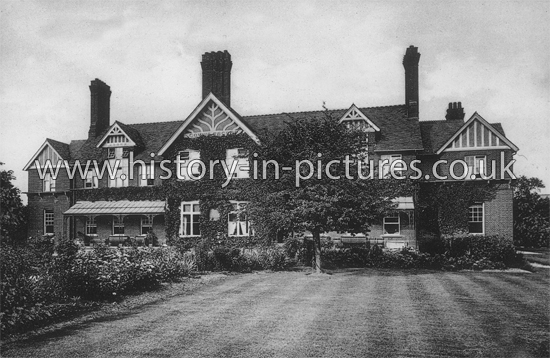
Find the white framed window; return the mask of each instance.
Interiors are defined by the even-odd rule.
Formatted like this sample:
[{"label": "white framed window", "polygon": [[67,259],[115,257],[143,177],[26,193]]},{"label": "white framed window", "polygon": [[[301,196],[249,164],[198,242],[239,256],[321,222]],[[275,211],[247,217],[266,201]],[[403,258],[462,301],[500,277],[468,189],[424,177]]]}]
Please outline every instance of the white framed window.
[{"label": "white framed window", "polygon": [[141,233],[142,235],[146,235],[153,230],[153,217],[152,215],[148,215],[146,216],[142,216],[141,219]]},{"label": "white framed window", "polygon": [[97,236],[97,224],[96,217],[88,217],[86,221],[86,235],[93,236]]},{"label": "white framed window", "polygon": [[153,186],[154,184],[154,169],[152,165],[150,164],[146,164],[145,166],[141,165],[139,167],[139,186]]},{"label": "white framed window", "polygon": [[383,230],[384,234],[400,234],[400,217],[399,213],[395,212],[393,212],[383,218]]},{"label": "white framed window", "polygon": [[84,182],[84,187],[87,188],[98,188],[98,178],[96,173],[94,169],[87,171],[86,176]]},{"label": "white framed window", "polygon": [[473,205],[469,207],[468,220],[468,228],[470,234],[484,234],[484,205],[479,203]]},{"label": "white framed window", "polygon": [[[390,174],[391,170],[391,167],[392,163],[399,160],[402,161],[402,155],[400,154],[392,154],[390,155],[381,155],[381,163],[384,163],[384,161],[387,161],[387,163],[383,164],[381,169],[383,174],[383,178]],[[401,163],[398,163],[394,166],[396,175],[401,175],[403,174],[397,170],[404,169],[405,169],[405,167],[404,163],[400,162]]]},{"label": "white framed window", "polygon": [[54,235],[54,211],[50,209],[45,209],[44,212],[44,234],[47,235]]},{"label": "white framed window", "polygon": [[51,173],[48,172],[44,174],[43,185],[43,192],[54,192],[56,189],[56,179],[53,178],[51,174]]},{"label": "white framed window", "polygon": [[124,217],[114,216],[113,219],[112,230],[112,234],[115,235],[124,235],[125,230],[124,221]]},{"label": "white framed window", "polygon": [[472,179],[472,175],[475,178],[479,178],[481,174],[486,174],[486,156],[482,155],[476,155],[474,156],[465,156],[464,161],[466,162],[468,169],[468,174],[466,179]]},{"label": "white framed window", "polygon": [[182,202],[180,210],[181,211],[180,230],[180,236],[196,236],[200,235],[200,209],[198,201],[194,201],[190,202]]},{"label": "white framed window", "polygon": [[246,210],[247,202],[230,201],[233,207],[232,211],[228,215],[228,236],[249,236],[251,233],[250,226],[250,222]]},{"label": "white framed window", "polygon": [[[233,178],[249,178],[249,172],[250,168],[248,154],[249,156],[248,150],[241,148],[226,149],[226,160],[227,170],[231,171],[232,166],[235,161],[237,162],[235,171],[233,174]],[[227,177],[230,173],[225,173]]]},{"label": "white framed window", "polygon": [[200,151],[191,149],[187,149],[178,153],[180,179],[185,180],[192,180],[189,173],[195,176],[200,176],[201,172],[201,167],[199,163],[195,163],[189,168],[189,163],[194,160],[200,160]]},{"label": "white framed window", "polygon": [[[129,153],[128,149],[126,149],[119,147],[114,148],[108,148],[109,156],[109,164],[113,171],[117,170],[114,178],[109,177],[109,187],[127,187],[129,184],[129,168],[128,157]],[[117,169],[115,166],[118,159],[119,165]]]}]

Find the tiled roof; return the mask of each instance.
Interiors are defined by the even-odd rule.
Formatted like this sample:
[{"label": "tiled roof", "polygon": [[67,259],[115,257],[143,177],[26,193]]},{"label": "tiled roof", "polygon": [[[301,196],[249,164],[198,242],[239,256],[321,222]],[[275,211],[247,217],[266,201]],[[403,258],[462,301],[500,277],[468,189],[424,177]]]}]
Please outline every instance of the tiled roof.
[{"label": "tiled roof", "polygon": [[[380,138],[375,149],[377,151],[407,150],[423,150],[422,141],[418,119],[408,119],[406,106],[402,105],[395,106],[374,107],[366,108],[359,108],[363,113],[367,117],[380,128]],[[325,116],[325,111],[310,111],[308,112],[301,112],[283,113],[267,115],[249,116],[242,116],[243,120],[247,123],[259,134],[271,133],[276,134],[284,128],[285,122],[296,120],[322,118]],[[345,113],[348,109],[328,110],[328,112],[335,120],[339,120]]]},{"label": "tiled roof", "polygon": [[[419,121],[422,137],[422,141],[425,153],[433,154],[444,144],[463,126],[465,122],[461,120],[440,120],[436,121]],[[489,124],[504,136],[504,131],[500,123],[492,123],[493,124]]]},{"label": "tiled roof", "polygon": [[61,142],[48,138],[46,140],[55,150],[61,157],[61,158],[65,160],[69,160],[70,158],[70,153],[69,144],[68,144]]},{"label": "tiled roof", "polygon": [[134,128],[130,125],[127,125],[118,121],[114,122],[117,123],[121,129],[125,132],[136,145],[139,148],[144,148],[144,143],[139,132]]},{"label": "tiled roof", "polygon": [[93,202],[87,201],[79,201],[63,214],[65,215],[105,215],[128,214],[151,214],[164,213],[165,201],[97,201]]}]

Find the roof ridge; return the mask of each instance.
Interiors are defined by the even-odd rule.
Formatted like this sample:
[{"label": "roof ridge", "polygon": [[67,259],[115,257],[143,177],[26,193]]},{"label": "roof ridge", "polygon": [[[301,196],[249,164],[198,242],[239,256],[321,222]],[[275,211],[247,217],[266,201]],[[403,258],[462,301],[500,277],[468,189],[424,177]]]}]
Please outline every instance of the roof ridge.
[{"label": "roof ridge", "polygon": [[[276,113],[249,115],[242,115],[243,118],[252,117],[260,117],[269,116],[280,115],[291,114],[306,113],[323,112],[326,110],[323,109],[319,110],[315,110],[297,111],[293,111],[295,112],[288,111]],[[380,108],[399,107],[406,106],[403,104],[398,104],[396,105],[388,105],[378,106],[364,107],[360,107],[356,106],[357,108],[362,109],[375,109]],[[349,106],[348,108],[328,109],[329,112],[334,111],[344,111],[349,109]]]},{"label": "roof ridge", "polygon": [[171,123],[182,122],[185,120],[176,120],[172,121],[167,121],[153,122],[135,123],[129,124],[125,124],[128,126],[141,125],[158,124]]},{"label": "roof ridge", "polygon": [[50,138],[46,138],[46,141],[50,141],[66,145],[68,145],[68,143],[63,142]]}]

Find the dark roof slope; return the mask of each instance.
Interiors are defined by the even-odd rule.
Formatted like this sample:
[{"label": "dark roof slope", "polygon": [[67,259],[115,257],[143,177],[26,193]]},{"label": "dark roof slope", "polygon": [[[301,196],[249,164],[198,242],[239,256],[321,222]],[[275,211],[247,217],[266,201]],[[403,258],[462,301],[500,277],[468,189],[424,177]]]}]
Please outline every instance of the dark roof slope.
[{"label": "dark roof slope", "polygon": [[68,144],[48,138],[46,140],[55,150],[61,157],[61,158],[65,160],[69,160],[70,159],[70,155],[69,144]]},{"label": "dark roof slope", "polygon": [[[442,146],[466,123],[461,120],[440,120],[438,121],[419,121],[420,129],[425,153],[433,154]],[[489,123],[493,128],[503,135],[504,135],[504,131],[500,123]]]},{"label": "dark roof slope", "polygon": [[[374,107],[366,108],[359,108],[363,113],[367,117],[380,128],[381,132],[380,138],[375,149],[377,151],[410,150],[422,150],[422,139],[418,119],[408,119],[406,106],[402,105],[395,106]],[[276,134],[284,128],[286,122],[293,120],[323,118],[326,111],[320,111],[298,112],[251,116],[242,116],[243,120],[253,128],[255,132],[261,135],[270,134]],[[328,112],[335,120],[339,120],[345,113],[348,109],[328,110]]]},{"label": "dark roof slope", "polygon": [[115,123],[119,125],[119,126],[130,138],[136,145],[139,149],[144,147],[144,143],[139,132],[134,128],[130,125],[127,125],[121,122],[117,121]]}]

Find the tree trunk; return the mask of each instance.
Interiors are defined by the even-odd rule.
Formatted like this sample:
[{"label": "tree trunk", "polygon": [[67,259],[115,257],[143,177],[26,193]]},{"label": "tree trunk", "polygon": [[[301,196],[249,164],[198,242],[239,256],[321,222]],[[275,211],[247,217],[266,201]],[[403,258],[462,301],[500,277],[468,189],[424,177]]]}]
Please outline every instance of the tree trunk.
[{"label": "tree trunk", "polygon": [[320,232],[316,230],[315,229],[312,233],[313,237],[314,255],[315,255],[313,263],[313,269],[314,267],[316,273],[321,273],[321,249]]}]

